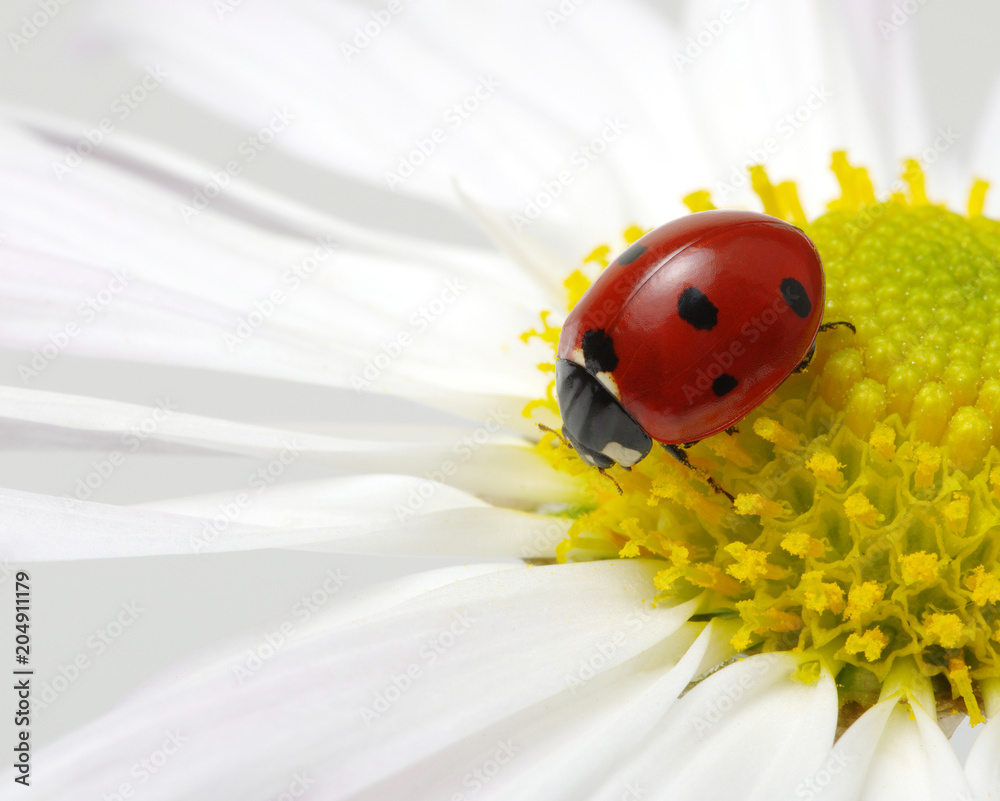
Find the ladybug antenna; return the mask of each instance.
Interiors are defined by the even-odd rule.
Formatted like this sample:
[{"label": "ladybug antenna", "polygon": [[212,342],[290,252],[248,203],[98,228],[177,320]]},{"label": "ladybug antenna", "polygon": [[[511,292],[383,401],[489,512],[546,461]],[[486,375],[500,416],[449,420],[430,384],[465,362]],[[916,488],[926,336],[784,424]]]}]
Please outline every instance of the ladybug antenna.
[{"label": "ladybug antenna", "polygon": [[[572,449],[573,447],[560,432],[542,423],[536,423],[537,427],[543,432],[553,434],[561,440],[567,447]],[[613,483],[617,490],[619,495],[623,495],[623,491],[620,485],[611,475],[607,473],[605,468],[597,468],[599,473]]]},{"label": "ladybug antenna", "polygon": [[846,321],[837,321],[835,322],[825,323],[820,326],[819,331],[827,331],[842,326],[849,328],[852,333],[856,334],[856,328],[853,323]]},{"label": "ladybug antenna", "polygon": [[623,495],[623,490],[619,483],[608,473],[607,473],[605,468],[598,468],[598,472],[613,483],[617,490],[619,495]]},{"label": "ladybug antenna", "polygon": [[567,447],[572,449],[572,446],[560,432],[542,423],[536,423],[538,429],[545,433],[552,433]]}]

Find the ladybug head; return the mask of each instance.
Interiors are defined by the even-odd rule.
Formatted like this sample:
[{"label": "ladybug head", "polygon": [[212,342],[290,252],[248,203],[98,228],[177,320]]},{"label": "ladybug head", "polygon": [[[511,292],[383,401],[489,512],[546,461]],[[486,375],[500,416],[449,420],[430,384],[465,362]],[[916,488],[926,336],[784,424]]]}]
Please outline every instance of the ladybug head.
[{"label": "ladybug head", "polygon": [[617,463],[627,468],[635,464],[648,454],[652,445],[652,440],[605,386],[585,368],[566,359],[557,359],[556,364],[556,391],[563,423],[562,434],[586,462],[602,470]]}]

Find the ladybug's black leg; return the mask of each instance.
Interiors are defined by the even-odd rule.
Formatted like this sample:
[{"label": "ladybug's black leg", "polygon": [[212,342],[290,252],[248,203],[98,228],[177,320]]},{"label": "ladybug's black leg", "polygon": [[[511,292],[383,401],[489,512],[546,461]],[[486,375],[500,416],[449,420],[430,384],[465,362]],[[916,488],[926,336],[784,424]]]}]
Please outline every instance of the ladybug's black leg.
[{"label": "ladybug's black leg", "polygon": [[[800,373],[806,370],[811,362],[815,354],[815,339],[801,363],[796,368],[792,370],[792,373]],[[849,328],[852,332],[856,334],[856,328],[851,322],[845,321],[837,321],[823,324],[819,327],[818,332],[824,332],[842,326]]]},{"label": "ladybug's black leg", "polygon": [[735,425],[733,425],[726,429],[725,429],[724,433],[728,435],[732,436],[739,433],[739,428]]},{"label": "ladybug's black leg", "polygon": [[685,449],[696,443],[688,443],[677,445],[665,444],[661,443],[668,452],[683,465],[703,479],[717,492],[726,496],[730,502],[735,502],[734,496],[727,491],[713,478],[702,471],[694,467],[690,462]]},{"label": "ladybug's black leg", "polygon": [[815,342],[813,342],[803,359],[791,372],[795,374],[803,372],[808,368],[815,354]]}]

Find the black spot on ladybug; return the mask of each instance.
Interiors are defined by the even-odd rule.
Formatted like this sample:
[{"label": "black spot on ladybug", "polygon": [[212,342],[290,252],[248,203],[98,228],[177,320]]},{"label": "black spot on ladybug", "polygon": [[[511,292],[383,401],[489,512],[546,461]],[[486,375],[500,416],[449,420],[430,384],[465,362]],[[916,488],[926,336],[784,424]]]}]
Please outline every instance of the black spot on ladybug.
[{"label": "black spot on ladybug", "polygon": [[785,301],[795,314],[802,318],[806,318],[810,314],[812,307],[811,303],[802,284],[797,280],[793,278],[786,278],[781,282],[780,289],[781,293]]},{"label": "black spot on ladybug", "polygon": [[635,243],[618,256],[617,261],[620,265],[626,265],[630,264],[645,253],[647,248],[639,243]]},{"label": "black spot on ladybug", "polygon": [[612,339],[603,329],[594,329],[585,332],[582,338],[582,344],[586,369],[594,374],[604,371],[610,372],[616,368],[619,362]]},{"label": "black spot on ladybug", "polygon": [[679,316],[698,330],[710,330],[717,324],[718,309],[700,290],[694,287],[689,287],[682,292],[678,301],[678,308]]},{"label": "black spot on ladybug", "polygon": [[717,397],[721,397],[727,394],[735,388],[738,384],[737,379],[728,374],[722,374],[716,378],[713,382],[712,388],[714,393]]}]

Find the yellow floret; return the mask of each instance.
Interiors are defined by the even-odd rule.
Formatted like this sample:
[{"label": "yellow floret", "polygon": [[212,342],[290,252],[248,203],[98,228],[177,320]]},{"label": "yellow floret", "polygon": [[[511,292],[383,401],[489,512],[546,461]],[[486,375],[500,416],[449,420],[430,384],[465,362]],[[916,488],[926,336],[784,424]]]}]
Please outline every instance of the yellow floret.
[{"label": "yellow floret", "polygon": [[824,573],[820,570],[805,572],[797,589],[806,608],[815,612],[822,612],[829,610],[835,613],[840,613],[844,606],[844,590],[836,583],[823,581]]},{"label": "yellow floret", "polygon": [[926,584],[936,579],[939,565],[939,558],[937,554],[922,551],[899,556],[899,564],[904,585],[910,586],[916,584]]},{"label": "yellow floret", "polygon": [[622,558],[632,558],[640,556],[640,548],[638,544],[635,540],[630,540],[620,550],[618,555]]},{"label": "yellow floret", "polygon": [[785,512],[784,508],[778,503],[755,493],[742,493],[736,498],[735,507],[737,512],[742,515],[757,515],[763,517],[781,517]]},{"label": "yellow floret", "polygon": [[790,450],[799,447],[799,438],[794,434],[775,420],[761,416],[754,422],[753,431],[762,438],[782,448]]},{"label": "yellow floret", "polygon": [[896,431],[883,422],[879,422],[875,427],[869,439],[872,448],[881,456],[886,459],[892,459],[895,449]]},{"label": "yellow floret", "polygon": [[877,625],[861,634],[853,633],[848,636],[844,648],[847,654],[854,655],[862,653],[869,662],[873,662],[878,659],[889,641],[887,637]]},{"label": "yellow floret", "polygon": [[961,696],[965,702],[970,719],[970,725],[975,726],[985,721],[980,709],[973,689],[968,667],[961,657],[949,659],[947,675],[953,689],[953,697]]},{"label": "yellow floret", "polygon": [[885,586],[875,581],[867,581],[852,587],[848,593],[848,604],[844,614],[844,620],[855,620],[872,611],[873,607],[884,598]]},{"label": "yellow floret", "polygon": [[964,584],[971,592],[971,598],[976,605],[982,607],[989,603],[995,603],[1000,602],[1000,579],[993,573],[987,573],[983,565],[977,565],[970,575],[966,577]]},{"label": "yellow floret", "polygon": [[968,522],[970,505],[970,500],[968,496],[962,493],[955,493],[953,501],[945,506],[943,511],[945,519],[950,529],[958,534],[965,531]]},{"label": "yellow floret", "polygon": [[737,579],[752,585],[761,577],[774,578],[780,577],[784,572],[767,562],[767,552],[752,549],[740,542],[733,542],[723,548],[737,562],[725,568],[727,573]]},{"label": "yellow floret", "polygon": [[855,493],[847,498],[844,502],[844,510],[846,515],[849,519],[856,520],[868,526],[874,526],[878,521],[884,517],[865,495],[861,493]]},{"label": "yellow floret", "polygon": [[963,621],[957,615],[950,613],[932,613],[924,619],[924,627],[929,635],[946,648],[958,648],[965,640]]},{"label": "yellow floret", "polygon": [[838,485],[843,482],[843,474],[840,470],[846,466],[839,463],[836,457],[829,453],[814,453],[806,463],[806,467],[811,470],[816,477],[823,479],[829,483],[834,485]]},{"label": "yellow floret", "polygon": [[784,536],[780,543],[782,548],[793,555],[801,557],[809,556],[818,557],[822,556],[825,550],[823,543],[803,531],[794,531]]},{"label": "yellow floret", "polygon": [[926,445],[917,448],[915,454],[917,461],[917,468],[915,476],[915,487],[928,487],[932,485],[933,479],[941,465],[942,455],[939,449]]}]

